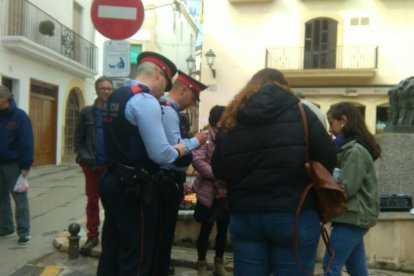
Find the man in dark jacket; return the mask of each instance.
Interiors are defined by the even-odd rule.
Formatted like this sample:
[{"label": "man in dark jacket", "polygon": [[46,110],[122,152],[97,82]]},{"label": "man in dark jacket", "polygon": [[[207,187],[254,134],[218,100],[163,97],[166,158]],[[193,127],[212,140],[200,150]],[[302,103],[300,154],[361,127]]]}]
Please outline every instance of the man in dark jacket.
[{"label": "man in dark jacket", "polygon": [[80,165],[85,176],[86,183],[85,188],[87,199],[86,213],[87,217],[87,240],[81,248],[81,253],[85,255],[89,254],[92,248],[99,244],[99,234],[98,229],[100,221],[99,218],[99,180],[101,175],[105,170],[105,159],[104,140],[102,120],[102,110],[103,106],[113,89],[113,85],[111,79],[104,77],[100,77],[95,82],[95,88],[97,97],[93,105],[87,106],[82,109],[79,120],[77,125],[75,143],[75,150],[77,154],[77,161]]},{"label": "man in dark jacket", "polygon": [[7,87],[0,85],[0,238],[14,237],[15,233],[10,198],[10,192],[14,200],[16,207],[15,215],[17,227],[17,232],[19,236],[18,244],[22,246],[28,245],[31,239],[30,234],[30,217],[27,192],[17,192],[13,190],[19,175],[26,178],[32,165],[34,144],[33,133],[31,122],[27,114],[22,110],[17,107],[10,91]]}]

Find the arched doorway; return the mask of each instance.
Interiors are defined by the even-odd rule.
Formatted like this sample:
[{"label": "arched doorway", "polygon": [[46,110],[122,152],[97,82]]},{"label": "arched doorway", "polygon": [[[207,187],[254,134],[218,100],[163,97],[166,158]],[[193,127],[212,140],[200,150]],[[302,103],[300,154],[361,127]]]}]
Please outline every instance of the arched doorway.
[{"label": "arched doorway", "polygon": [[80,103],[78,95],[75,89],[72,89],[69,94],[69,96],[66,104],[65,125],[64,142],[65,140],[64,147],[64,153],[62,157],[62,161],[67,162],[71,162],[75,161],[76,156],[75,151],[75,138],[76,126],[79,118],[80,110]]}]

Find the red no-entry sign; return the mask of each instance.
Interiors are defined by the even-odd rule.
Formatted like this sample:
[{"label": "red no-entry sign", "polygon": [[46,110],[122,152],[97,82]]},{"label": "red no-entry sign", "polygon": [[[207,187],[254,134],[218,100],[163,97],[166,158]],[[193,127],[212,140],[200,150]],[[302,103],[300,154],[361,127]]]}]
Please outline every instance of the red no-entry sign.
[{"label": "red no-entry sign", "polygon": [[91,19],[96,29],[103,35],[108,38],[115,40],[120,40],[128,38],[137,32],[143,23],[144,17],[144,8],[142,2],[139,0],[94,0],[91,7]]}]

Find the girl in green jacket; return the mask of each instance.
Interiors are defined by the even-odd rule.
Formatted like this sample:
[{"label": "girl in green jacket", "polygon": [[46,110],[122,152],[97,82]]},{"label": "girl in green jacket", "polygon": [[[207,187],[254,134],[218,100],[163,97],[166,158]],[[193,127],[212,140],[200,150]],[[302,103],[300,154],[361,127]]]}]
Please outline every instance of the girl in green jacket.
[{"label": "girl in green jacket", "polygon": [[342,102],[332,106],[328,112],[327,116],[330,128],[329,131],[335,136],[334,143],[338,148],[338,162],[337,179],[346,189],[348,197],[348,211],[333,220],[331,234],[331,241],[335,254],[331,264],[328,264],[328,254],[325,254],[324,262],[325,272],[327,276],[336,275],[342,275],[341,270],[345,264],[348,273],[352,276],[363,276],[368,275],[368,271],[365,256],[365,250],[363,236],[367,233],[369,228],[375,225],[379,214],[379,198],[378,185],[374,165],[374,161],[381,156],[381,150],[374,137],[368,130],[363,117],[359,110],[352,103]]}]

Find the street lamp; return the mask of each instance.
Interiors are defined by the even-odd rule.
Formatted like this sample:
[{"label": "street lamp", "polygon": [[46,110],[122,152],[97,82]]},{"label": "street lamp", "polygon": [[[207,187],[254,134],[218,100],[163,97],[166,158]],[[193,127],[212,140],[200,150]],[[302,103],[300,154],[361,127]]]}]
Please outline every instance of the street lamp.
[{"label": "street lamp", "polygon": [[212,72],[213,76],[214,79],[216,76],[216,71],[213,67],[215,60],[216,55],[215,54],[210,48],[206,53],[205,55],[207,59],[207,63],[209,66]]},{"label": "street lamp", "polygon": [[200,76],[200,72],[197,68],[195,60],[192,56],[191,54],[186,60],[187,64],[187,68],[190,76],[193,77]]},{"label": "street lamp", "polygon": [[191,54],[186,60],[187,64],[188,71],[191,76],[192,73],[196,67],[195,60],[192,56]]},{"label": "street lamp", "polygon": [[[198,102],[195,102],[197,103],[193,106],[186,109],[185,114],[187,117],[191,126],[192,130],[197,130],[198,128],[198,124],[195,125],[193,124],[198,122]],[[200,71],[196,69],[196,65],[195,60],[191,54],[186,60],[188,72],[191,77],[196,77],[193,75],[198,75],[198,78],[200,78]]]}]

